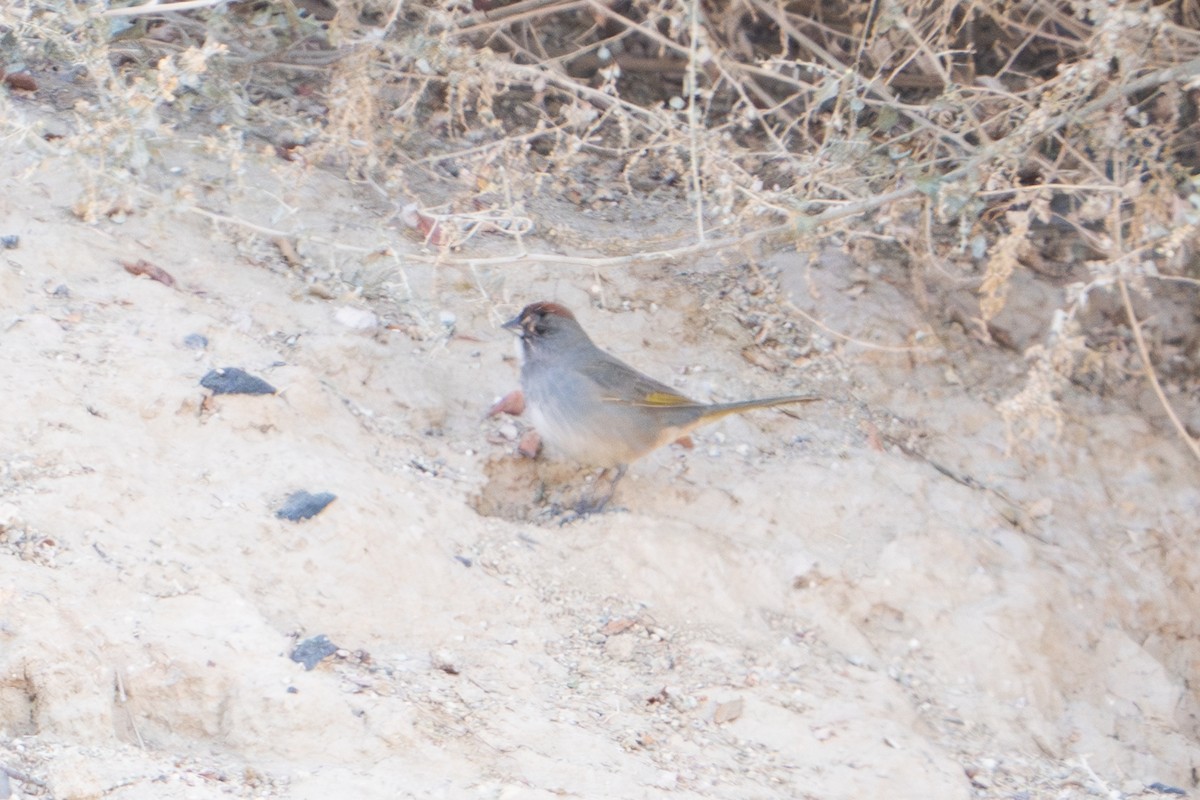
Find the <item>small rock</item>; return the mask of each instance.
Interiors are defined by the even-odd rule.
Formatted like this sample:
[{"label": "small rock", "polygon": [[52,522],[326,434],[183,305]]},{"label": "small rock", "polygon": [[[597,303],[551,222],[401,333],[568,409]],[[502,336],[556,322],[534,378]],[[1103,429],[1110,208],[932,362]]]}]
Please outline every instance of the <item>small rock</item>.
[{"label": "small rock", "polygon": [[299,644],[290,655],[292,661],[303,664],[306,670],[311,671],[323,659],[337,652],[338,647],[331,642],[326,635],[323,634],[310,638]]},{"label": "small rock", "polygon": [[740,696],[732,700],[722,702],[718,702],[714,710],[713,718],[713,722],[718,725],[733,721],[742,715],[744,708],[744,700]]},{"label": "small rock", "polygon": [[518,452],[523,456],[529,458],[535,458],[541,449],[541,441],[540,436],[536,430],[527,430],[521,437],[518,443]]},{"label": "small rock", "polygon": [[282,506],[276,512],[275,517],[292,521],[298,521],[311,518],[317,515],[336,499],[336,495],[326,492],[314,494],[301,490],[290,495]]},{"label": "small rock", "polygon": [[430,657],[431,666],[436,669],[451,675],[458,675],[460,670],[457,664],[457,660],[451,652],[443,649],[431,652]]},{"label": "small rock", "polygon": [[601,632],[607,636],[617,635],[627,630],[636,624],[635,620],[627,618],[615,618],[610,620],[601,628]]},{"label": "small rock", "polygon": [[196,350],[204,350],[208,348],[209,341],[206,336],[198,333],[192,333],[185,336],[182,341],[184,346],[189,349]]},{"label": "small rock", "polygon": [[523,392],[519,389],[510,392],[495,402],[488,411],[485,416],[489,418],[501,413],[517,416],[522,414],[525,407]]},{"label": "small rock", "polygon": [[378,327],[379,319],[374,313],[368,310],[351,307],[341,307],[335,314],[335,318],[338,323],[355,330],[369,330]]},{"label": "small rock", "polygon": [[20,239],[19,235],[11,234],[13,235],[4,235],[0,236],[0,246],[4,249],[16,249],[19,245]]},{"label": "small rock", "polygon": [[970,781],[972,786],[978,789],[986,790],[991,789],[992,785],[990,777],[985,773],[973,767],[969,767],[964,771]]},{"label": "small rock", "polygon": [[238,368],[231,367],[211,370],[200,381],[201,386],[211,390],[215,395],[226,394],[246,394],[255,395],[274,394],[278,391],[269,383]]}]

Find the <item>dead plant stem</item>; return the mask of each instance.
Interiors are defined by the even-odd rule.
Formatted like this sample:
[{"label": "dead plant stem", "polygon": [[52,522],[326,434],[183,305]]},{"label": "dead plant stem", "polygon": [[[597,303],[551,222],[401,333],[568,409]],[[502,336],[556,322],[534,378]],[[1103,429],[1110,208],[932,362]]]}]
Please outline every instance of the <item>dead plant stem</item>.
[{"label": "dead plant stem", "polygon": [[229,0],[180,0],[168,3],[160,3],[152,1],[152,2],[136,6],[106,9],[102,12],[102,16],[111,17],[138,16],[145,14],[158,14],[173,11],[183,11],[220,5]]},{"label": "dead plant stem", "polygon": [[1118,277],[1117,282],[1132,333],[1147,377],[1162,407],[1170,419],[1178,434],[1192,452],[1196,459],[1200,462],[1200,445],[1188,432],[1167,398],[1152,364],[1148,348],[1141,330],[1141,326],[1133,308],[1126,282],[1123,277]]},{"label": "dead plant stem", "polygon": [[563,2],[563,0],[523,0],[510,5],[497,7],[470,15],[462,19],[457,33],[467,33],[478,32],[481,28],[498,26],[533,16],[538,16],[570,10],[585,4],[586,0],[582,2]]},{"label": "dead plant stem", "polygon": [[705,242],[703,191],[700,172],[701,155],[698,142],[698,132],[699,122],[696,101],[699,89],[698,80],[698,42],[700,34],[699,15],[700,17],[699,0],[691,0],[688,4],[690,27],[686,80],[684,88],[688,95],[687,104],[688,115],[689,155],[692,188],[694,193],[696,232],[698,242]]}]

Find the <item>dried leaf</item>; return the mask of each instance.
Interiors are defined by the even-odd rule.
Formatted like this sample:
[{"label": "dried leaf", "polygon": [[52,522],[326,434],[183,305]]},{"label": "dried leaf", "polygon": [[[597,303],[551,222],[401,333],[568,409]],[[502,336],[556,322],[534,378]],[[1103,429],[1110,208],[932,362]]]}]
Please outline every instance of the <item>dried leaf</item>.
[{"label": "dried leaf", "polygon": [[624,618],[615,618],[606,623],[600,631],[606,636],[611,636],[619,634],[631,628],[636,624],[635,620]]},{"label": "dried leaf", "polygon": [[291,267],[296,268],[303,266],[303,260],[296,250],[292,242],[285,237],[276,236],[272,238],[272,242],[278,249],[283,257]]},{"label": "dried leaf", "polygon": [[38,84],[31,74],[22,72],[23,73],[14,73],[5,75],[3,81],[12,89],[22,91],[35,92],[38,88]]},{"label": "dried leaf", "polygon": [[126,271],[136,276],[146,276],[169,287],[174,287],[177,281],[166,271],[160,267],[144,260],[140,259],[136,262],[120,261]]},{"label": "dried leaf", "polygon": [[742,348],[741,353],[744,359],[750,363],[765,370],[772,372],[777,372],[779,367],[775,360],[766,353],[760,349],[752,347]]}]

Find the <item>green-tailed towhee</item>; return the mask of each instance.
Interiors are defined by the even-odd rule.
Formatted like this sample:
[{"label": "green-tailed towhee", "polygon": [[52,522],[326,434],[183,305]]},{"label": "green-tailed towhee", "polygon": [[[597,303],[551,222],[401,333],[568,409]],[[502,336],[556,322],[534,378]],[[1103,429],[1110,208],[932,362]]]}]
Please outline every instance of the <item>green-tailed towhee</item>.
[{"label": "green-tailed towhee", "polygon": [[661,446],[680,439],[699,426],[728,415],[753,409],[820,399],[813,396],[795,395],[727,403],[706,404],[698,402],[639,372],[595,345],[568,309],[554,302],[533,302],[503,326],[517,333],[520,337],[521,384],[532,424],[551,450],[585,465],[616,470],[608,494],[585,510],[600,510],[609,499],[629,463]]}]

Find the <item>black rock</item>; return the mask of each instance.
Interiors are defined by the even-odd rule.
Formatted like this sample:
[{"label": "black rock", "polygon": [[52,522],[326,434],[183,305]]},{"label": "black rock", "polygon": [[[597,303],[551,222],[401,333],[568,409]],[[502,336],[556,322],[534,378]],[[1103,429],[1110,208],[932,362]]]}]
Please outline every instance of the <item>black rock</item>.
[{"label": "black rock", "polygon": [[292,661],[303,664],[306,670],[311,671],[323,659],[335,653],[338,649],[325,634],[321,634],[299,643],[290,655]]},{"label": "black rock", "polygon": [[276,511],[276,517],[292,521],[298,521],[310,518],[320,513],[337,497],[333,493],[323,492],[314,494],[301,490],[290,495],[281,508]]},{"label": "black rock", "polygon": [[224,394],[246,394],[255,395],[274,394],[278,391],[269,383],[238,368],[231,367],[211,370],[200,381],[201,386],[211,390],[215,395]]}]

